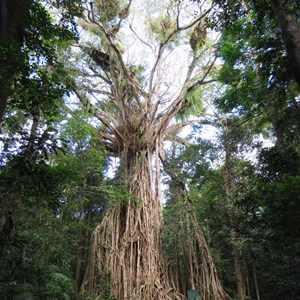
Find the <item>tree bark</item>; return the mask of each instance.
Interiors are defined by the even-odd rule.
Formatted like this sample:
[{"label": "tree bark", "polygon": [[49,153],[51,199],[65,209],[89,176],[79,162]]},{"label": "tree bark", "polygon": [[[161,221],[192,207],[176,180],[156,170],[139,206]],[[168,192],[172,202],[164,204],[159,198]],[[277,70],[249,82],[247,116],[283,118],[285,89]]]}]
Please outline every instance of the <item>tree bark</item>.
[{"label": "tree bark", "polygon": [[249,280],[249,275],[247,269],[247,267],[244,260],[243,263],[243,268],[245,277],[246,293],[247,297],[251,299],[251,294]]},{"label": "tree bark", "polygon": [[187,295],[189,290],[197,290],[200,294],[202,300],[212,300],[210,299],[226,300],[230,299],[224,290],[218,276],[216,268],[206,239],[200,227],[198,217],[189,196],[188,190],[185,184],[177,175],[175,170],[166,161],[162,159],[163,165],[166,172],[170,177],[172,181],[173,191],[174,195],[171,200],[170,213],[177,221],[179,225],[175,230],[176,234],[174,240],[174,249],[178,248],[176,251],[176,262],[178,263],[170,268],[170,277],[172,277],[176,287],[182,294]]},{"label": "tree bark", "polygon": [[25,29],[28,21],[30,7],[32,0],[2,0],[3,7],[3,11],[4,11],[2,16],[4,20],[3,25],[3,30],[2,35],[0,39],[0,47],[3,48],[0,53],[0,71],[1,69],[0,78],[0,124],[2,123],[6,108],[8,99],[10,95],[10,85],[12,84],[12,80],[17,70],[16,66],[12,66],[12,58],[8,56],[6,50],[10,47],[16,48],[20,51],[24,36]]},{"label": "tree bark", "polygon": [[[228,138],[229,133],[228,132],[229,129],[226,121],[223,126],[224,136],[225,163],[225,168],[223,172],[224,184],[224,188],[226,196],[226,201],[227,211],[229,218],[230,223],[234,225],[234,213],[233,209],[232,188],[232,172],[231,168],[232,152],[232,147]],[[230,229],[230,235],[232,246],[234,267],[235,271],[236,279],[237,292],[239,300],[244,300],[246,292],[243,266],[243,262],[240,258],[239,251],[237,244],[238,238],[237,233],[235,228]]]},{"label": "tree bark", "polygon": [[26,148],[26,152],[29,154],[32,154],[34,150],[34,145],[37,135],[40,122],[41,115],[40,114],[40,109],[38,105],[32,110],[34,110],[32,118],[32,122],[29,139],[28,138],[28,143]]},{"label": "tree bark", "polygon": [[244,275],[243,265],[241,260],[239,257],[239,255],[238,250],[236,245],[237,239],[237,235],[235,230],[233,228],[231,231],[231,240],[233,244],[233,253],[234,265],[236,277],[236,283],[239,300],[245,300],[246,290]]},{"label": "tree bark", "polygon": [[[284,139],[284,135],[279,125],[279,122],[278,109],[276,105],[272,104],[272,97],[271,98],[269,94],[264,97],[264,98],[263,102],[269,117],[272,124],[272,126],[276,139],[277,144],[282,148],[280,149],[284,149],[285,144]],[[261,71],[261,67],[258,58],[258,52],[257,47],[254,47],[254,59],[256,70],[256,77],[258,85],[259,86],[260,86],[260,82],[268,81],[263,76]],[[253,21],[251,16],[249,12],[249,8],[244,0],[242,0],[241,3],[249,21],[253,24]],[[265,88],[261,87],[259,88],[262,89],[261,94],[264,95],[265,93]],[[274,2],[279,2],[282,0],[271,0]]]},{"label": "tree bark", "polygon": [[271,0],[272,7],[277,21],[281,30],[282,36],[287,52],[291,68],[293,70],[296,81],[300,88],[300,29],[296,18],[288,13],[286,5],[287,5],[284,0]]},{"label": "tree bark", "polygon": [[[146,149],[132,155],[129,154],[124,164],[125,181],[132,196],[127,200],[117,200],[112,208],[108,210],[101,224],[97,226],[92,236],[92,253],[90,262],[83,281],[82,289],[103,297],[114,295],[123,300],[138,299],[185,299],[174,288],[167,277],[167,270],[161,254],[162,252],[160,240],[161,218],[161,207],[160,200],[155,194],[153,190],[152,165],[152,150]],[[99,283],[110,287],[109,295],[102,293],[106,292],[98,289]]]},{"label": "tree bark", "polygon": [[282,131],[282,130],[279,125],[279,121],[278,112],[276,108],[268,101],[267,105],[266,103],[266,108],[270,118],[275,137],[276,137],[276,144],[282,149],[286,148],[285,147],[285,143],[284,134]]},{"label": "tree bark", "polygon": [[260,300],[260,296],[258,284],[257,278],[255,265],[253,263],[253,275],[255,287],[256,295],[257,300]]}]

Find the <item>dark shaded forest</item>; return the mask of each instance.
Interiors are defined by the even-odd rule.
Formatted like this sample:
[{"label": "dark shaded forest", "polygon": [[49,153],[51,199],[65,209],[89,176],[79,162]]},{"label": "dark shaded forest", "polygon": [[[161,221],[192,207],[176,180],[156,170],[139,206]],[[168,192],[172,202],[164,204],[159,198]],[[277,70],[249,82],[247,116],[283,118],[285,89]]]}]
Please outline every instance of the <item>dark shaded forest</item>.
[{"label": "dark shaded forest", "polygon": [[142,1],[126,0],[44,0],[1,0],[0,45],[0,300],[58,299],[93,300],[283,300],[300,299],[300,3],[296,0],[191,1],[187,0]]}]

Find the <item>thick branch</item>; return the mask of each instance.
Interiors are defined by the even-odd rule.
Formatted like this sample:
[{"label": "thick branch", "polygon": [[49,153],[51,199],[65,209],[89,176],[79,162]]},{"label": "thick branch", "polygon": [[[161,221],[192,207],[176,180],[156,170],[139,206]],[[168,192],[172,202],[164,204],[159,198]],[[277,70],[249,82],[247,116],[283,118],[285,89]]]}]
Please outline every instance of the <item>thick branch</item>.
[{"label": "thick branch", "polygon": [[197,81],[192,85],[188,87],[187,92],[189,92],[195,87],[201,85],[209,84],[210,83],[218,81],[215,79],[205,80],[208,75],[212,69],[216,61],[217,57],[215,57],[208,68],[207,69],[205,73],[201,79]]},{"label": "thick branch", "polygon": [[172,37],[180,32],[188,29],[192,27],[199,22],[207,15],[210,10],[208,10],[198,18],[193,21],[190,23],[184,26],[179,27],[179,22],[177,22],[177,27],[166,37],[164,41],[161,42],[159,48],[156,61],[155,62],[150,74],[149,87],[149,92],[151,95],[151,92],[153,88],[153,83],[154,75],[161,59],[166,46],[167,46],[168,42],[172,39]]},{"label": "thick branch", "polygon": [[[188,80],[185,81],[185,85],[182,89],[182,91],[176,100],[169,106],[161,120],[158,127],[158,132],[162,132],[166,129],[173,117],[181,111],[184,106],[185,96],[186,93],[189,92],[195,87],[199,85],[203,85],[211,83],[216,81],[215,79],[207,80],[205,80],[213,66],[216,60],[216,58],[215,58],[201,79],[197,81],[192,85],[187,88],[186,85],[188,84]],[[191,64],[191,69],[194,64],[195,64],[194,60]],[[190,76],[190,71],[188,71],[187,78]]]},{"label": "thick branch", "polygon": [[284,3],[287,1],[279,0],[272,0],[271,2],[275,16],[281,30],[283,39],[288,55],[289,61],[299,87],[300,87],[300,29],[297,21],[295,17],[288,14],[286,8],[287,3]]},{"label": "thick branch", "polygon": [[123,141],[125,140],[125,139],[116,127],[117,122],[113,118],[110,114],[108,118],[108,116],[107,112],[101,111],[94,105],[89,101],[85,95],[80,94],[76,88],[73,89],[75,93],[78,98],[82,103],[87,108],[88,112],[92,113],[95,117],[109,129],[114,134],[115,134],[117,138]]}]

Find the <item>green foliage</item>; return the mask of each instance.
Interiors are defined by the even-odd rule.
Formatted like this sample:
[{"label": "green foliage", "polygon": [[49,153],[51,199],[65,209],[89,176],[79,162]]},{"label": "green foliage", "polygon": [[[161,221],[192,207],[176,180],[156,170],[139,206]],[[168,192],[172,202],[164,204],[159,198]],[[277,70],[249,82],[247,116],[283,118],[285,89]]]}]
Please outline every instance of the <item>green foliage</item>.
[{"label": "green foliage", "polygon": [[30,12],[30,16],[29,25],[26,31],[25,40],[25,47],[35,56],[35,60],[41,60],[42,58],[46,58],[48,63],[54,63],[56,58],[57,54],[54,49],[60,47],[68,45],[76,39],[77,39],[77,34],[74,26],[72,31],[66,26],[60,26],[64,21],[65,25],[67,21],[62,18],[60,24],[55,23],[48,10],[39,2],[34,1],[31,6]]},{"label": "green foliage", "polygon": [[46,287],[49,292],[47,293],[48,298],[63,300],[69,300],[73,298],[69,296],[72,295],[73,287],[74,289],[72,280],[68,277],[60,273],[53,273],[51,277],[51,281],[48,283]]},{"label": "green foliage", "polygon": [[[73,299],[74,295],[76,260],[76,255],[80,255],[82,263],[80,269],[82,273],[87,263],[86,253],[89,246],[89,236],[105,209],[108,198],[106,193],[100,188],[103,177],[102,173],[105,165],[104,157],[101,148],[97,145],[96,132],[84,122],[77,119],[77,127],[73,119],[62,125],[59,118],[53,118],[52,127],[48,127],[40,136],[35,143],[33,150],[29,153],[25,151],[19,146],[20,154],[11,153],[11,148],[7,149],[8,156],[3,161],[0,172],[1,217],[11,201],[13,201],[16,212],[14,229],[12,235],[7,239],[1,266],[0,278],[3,297],[5,299],[22,292],[30,292],[36,297],[52,299]],[[68,140],[68,145],[64,146],[64,152],[53,152],[50,147],[59,149],[59,143],[61,139]],[[51,139],[51,132],[56,136],[60,133],[60,139]],[[42,148],[46,149],[47,155],[42,157]],[[12,126],[12,130],[16,129],[16,124],[7,122]],[[50,140],[54,143],[49,145]]]},{"label": "green foliage", "polygon": [[[215,11],[215,16],[209,24],[222,31],[222,36],[219,48],[219,54],[224,63],[219,74],[219,79],[224,85],[225,93],[215,101],[216,106],[224,112],[237,116],[240,120],[244,118],[248,127],[248,133],[263,133],[265,128],[271,125],[277,140],[276,146],[260,150],[258,166],[246,167],[232,158],[230,164],[232,178],[231,197],[235,200],[232,208],[234,212],[234,228],[238,235],[238,245],[245,263],[250,269],[255,265],[261,298],[270,299],[290,299],[297,298],[295,291],[299,290],[299,276],[298,268],[299,244],[297,240],[299,224],[296,216],[299,212],[298,182],[299,178],[299,149],[298,145],[299,133],[298,119],[299,115],[298,91],[293,94],[294,79],[291,70],[291,65],[287,58],[287,53],[281,38],[281,33],[273,15],[271,3],[266,1],[243,1],[243,5],[233,1],[213,1],[223,8]],[[224,140],[235,155],[240,154],[242,148],[239,141],[243,140],[239,134],[232,139],[232,134],[231,130],[235,128],[230,121],[230,132]],[[286,3],[288,9],[294,6],[294,0]],[[291,15],[295,15],[299,12],[290,10]],[[222,248],[226,251],[223,244],[215,244]],[[252,277],[248,275],[251,287]],[[230,278],[228,273],[225,278]]]},{"label": "green foliage", "polygon": [[297,297],[297,291],[299,288],[299,262],[298,258],[300,249],[298,240],[299,232],[299,205],[300,201],[299,196],[299,176],[289,176],[283,175],[281,179],[274,181],[270,178],[271,182],[266,182],[266,178],[262,180],[258,177],[255,184],[249,189],[244,201],[240,205],[246,209],[248,215],[251,216],[241,227],[246,232],[249,239],[248,245],[252,250],[248,258],[255,262],[259,271],[258,280],[263,283],[262,288],[263,295],[268,299],[289,299]]},{"label": "green foliage", "polygon": [[196,85],[196,86],[186,92],[185,97],[185,98],[182,110],[176,115],[176,119],[179,121],[184,121],[188,119],[192,116],[197,116],[201,115],[204,111],[203,106],[203,102],[202,102],[204,90],[201,86]]},{"label": "green foliage", "polygon": [[108,27],[109,26],[116,32],[120,28],[117,28],[118,22],[122,19],[126,18],[128,14],[129,10],[129,7],[126,1],[120,0],[122,1],[112,0],[96,0],[98,1],[94,1],[93,5],[95,5],[95,12],[94,16],[96,20],[98,20],[103,24]]},{"label": "green foliage", "polygon": [[178,193],[176,196],[176,188],[174,188],[174,195],[172,192],[170,196],[174,199],[167,203],[167,204],[164,208],[164,230],[162,234],[163,243],[167,256],[168,262],[170,266],[176,266],[179,257],[184,255],[184,249],[187,244],[191,244],[194,236],[194,231],[187,232],[185,229],[190,227],[188,222],[192,221],[187,217],[188,215],[186,205],[183,199],[178,199]]},{"label": "green foliage", "polygon": [[[265,1],[245,1],[250,11],[249,15],[237,1],[215,1],[223,8],[216,11],[207,24],[220,30],[223,34],[217,52],[223,63],[219,73],[222,95],[215,99],[216,106],[231,117],[217,120],[223,131],[216,145],[198,138],[195,145],[184,148],[177,147],[169,156],[180,182],[168,181],[169,189],[166,193],[167,202],[164,208],[164,226],[163,238],[170,265],[175,265],[178,256],[183,254],[183,245],[193,242],[194,232],[181,230],[189,227],[189,216],[186,207],[187,199],[194,206],[222,279],[230,293],[235,296],[235,281],[232,257],[232,246],[238,249],[248,274],[251,293],[254,296],[254,280],[249,271],[255,264],[262,299],[298,299],[300,269],[299,216],[300,212],[299,91],[294,81],[278,27],[274,21],[270,5]],[[89,236],[99,222],[108,204],[121,201],[126,205],[129,201],[139,208],[139,199],[128,192],[128,187],[122,179],[122,164],[113,180],[104,178],[107,164],[104,152],[98,142],[97,129],[91,126],[86,112],[64,107],[64,96],[70,96],[72,79],[60,58],[60,52],[78,38],[74,18],[82,13],[81,0],[50,2],[61,13],[54,18],[40,1],[32,1],[29,21],[22,46],[12,42],[0,48],[2,63],[0,73],[1,79],[0,88],[9,98],[5,121],[1,128],[0,200],[1,230],[4,223],[3,212],[12,205],[15,213],[13,230],[10,236],[1,236],[0,246],[5,245],[0,262],[0,299],[9,299],[18,294],[28,292],[36,298],[49,299],[73,299],[81,282],[74,282],[78,257],[83,262],[79,267],[81,281],[88,261]],[[241,158],[249,147],[255,148],[252,135],[263,132],[273,121],[268,113],[268,108],[275,108],[278,120],[276,129],[282,132],[283,143],[260,151],[258,165]],[[120,29],[116,26],[128,13],[128,5],[122,1],[94,1],[96,9],[95,18],[107,26],[113,36]],[[205,94],[201,86],[186,91],[184,107],[177,119],[184,120],[203,112],[202,98]],[[149,28],[157,41],[164,42],[173,32],[177,23],[169,16],[159,16],[148,21]],[[195,54],[205,44],[206,30],[200,23],[192,33],[190,44]],[[130,65],[128,71],[134,79],[143,85],[143,66]],[[227,201],[224,187],[224,171],[231,170],[231,203]],[[98,278],[106,300],[116,299],[111,293],[111,288]],[[224,155],[224,149],[232,154],[226,168],[217,164]],[[30,125],[39,114],[39,124],[31,141]],[[298,4],[294,1],[288,1],[288,10],[299,16]],[[188,199],[177,190],[183,182],[189,189]],[[85,294],[85,299],[100,299],[97,295]],[[236,241],[229,238],[233,228],[237,234]],[[127,85],[121,77],[118,84],[126,90]],[[116,105],[106,106],[108,111],[117,111]],[[173,35],[167,42],[173,45],[177,37]],[[28,152],[28,147],[32,140],[34,144]]]},{"label": "green foliage", "polygon": [[106,23],[115,19],[118,15],[119,4],[117,0],[106,0],[104,1],[96,1],[95,4],[99,13],[99,17],[102,22]]},{"label": "green foliage", "polygon": [[[58,58],[58,54],[62,47],[69,45],[76,37],[76,33],[65,26],[60,26],[64,21],[66,26],[71,19],[66,20],[62,17],[60,25],[55,22],[41,2],[33,1],[30,8],[29,23],[26,29],[23,46],[12,43],[6,44],[0,49],[3,67],[0,75],[8,79],[0,82],[9,100],[6,109],[6,116],[1,128],[2,132],[3,151],[0,160],[4,162],[16,155],[25,156],[30,143],[31,156],[28,160],[42,161],[49,158],[50,154],[62,149],[63,142],[58,136],[58,132],[54,127],[63,106],[63,97],[69,94],[70,88],[69,84],[70,78],[63,65]],[[39,123],[34,133],[29,131],[34,117]]]},{"label": "green foliage", "polygon": [[18,222],[15,228],[14,233],[9,242],[5,258],[5,264],[2,264],[1,275],[1,281],[6,282],[12,281],[16,284],[9,289],[3,290],[3,296],[13,295],[17,293],[29,291],[38,296],[47,296],[53,299],[71,299],[73,291],[73,280],[69,274],[71,270],[72,256],[70,256],[70,251],[75,245],[69,237],[67,241],[63,231],[60,227],[64,224],[57,224],[57,218],[45,208],[40,209],[35,206],[22,205],[22,214],[18,213]]},{"label": "green foliage", "polygon": [[104,211],[106,199],[103,192],[99,186],[102,179],[103,157],[99,158],[99,149],[96,153],[91,147],[69,155],[59,155],[52,164],[30,165],[35,167],[32,173],[24,172],[20,163],[16,164],[11,163],[2,168],[0,175],[2,200],[14,191],[10,189],[14,184],[17,175],[18,184],[15,188],[22,187],[22,202],[18,204],[16,223],[13,236],[9,240],[6,250],[5,261],[3,261],[0,277],[2,282],[14,281],[14,286],[5,289],[4,295],[11,295],[23,291],[30,291],[35,295],[52,299],[72,299],[74,291],[74,267],[78,243],[84,248],[88,247],[87,237],[84,238],[85,242],[81,240],[79,232],[83,232],[89,236],[95,225],[90,224],[93,216],[98,216],[94,221],[99,222],[99,217]]},{"label": "green foliage", "polygon": [[[289,93],[289,86],[292,86],[294,81],[291,68],[278,26],[273,17],[272,10],[270,4],[265,1],[259,3],[256,1],[245,1],[243,6],[239,3],[214,1],[223,8],[219,21],[222,26],[222,36],[219,47],[219,54],[224,63],[219,73],[219,80],[224,84],[225,92],[222,96],[216,99],[215,103],[218,108],[227,113],[234,112],[240,116],[244,116],[249,119],[256,118],[257,130],[262,130],[262,126],[267,126],[272,122],[273,129],[280,126],[287,128],[290,127],[285,123],[289,117],[290,113],[297,114],[298,109],[292,109],[290,105],[293,102],[297,106],[295,102],[297,98]],[[277,120],[269,111],[273,107],[276,112]],[[297,123],[298,117],[294,117],[293,124]],[[267,19],[266,11],[270,12]],[[249,10],[244,10],[246,6]]]}]

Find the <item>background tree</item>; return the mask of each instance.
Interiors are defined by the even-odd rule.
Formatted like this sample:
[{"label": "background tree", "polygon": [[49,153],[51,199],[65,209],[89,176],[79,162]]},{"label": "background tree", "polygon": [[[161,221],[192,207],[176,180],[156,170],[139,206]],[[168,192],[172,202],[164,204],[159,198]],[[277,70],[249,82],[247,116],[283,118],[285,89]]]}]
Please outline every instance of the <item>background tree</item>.
[{"label": "background tree", "polygon": [[294,73],[295,78],[298,84],[298,87],[300,87],[300,55],[299,57],[300,49],[299,41],[300,37],[300,31],[299,22],[296,20],[299,19],[299,15],[300,7],[298,2],[292,1],[289,2],[280,0],[273,0],[272,3],[273,12],[276,20],[281,30],[282,38],[284,42],[287,52],[289,63]]},{"label": "background tree", "polygon": [[[199,224],[199,217],[196,213],[195,207],[197,204],[192,197],[189,191],[189,177],[182,174],[182,170],[168,161],[163,160],[164,169],[170,178],[167,202],[164,208],[164,223],[163,240],[168,261],[170,272],[175,279],[175,283],[178,285],[178,289],[183,291],[190,297],[195,297],[200,296],[204,299],[208,299],[211,297],[209,292],[211,288],[216,290],[220,289],[223,297],[229,298],[222,290],[219,281],[216,267],[203,231]],[[177,159],[173,156],[173,162]]]},{"label": "background tree", "polygon": [[[256,174],[247,193],[243,197],[240,204],[246,211],[248,216],[252,216],[246,223],[242,223],[247,236],[251,240],[250,247],[255,250],[251,255],[250,261],[259,261],[258,266],[264,268],[257,272],[257,279],[260,286],[260,294],[264,297],[276,299],[294,297],[292,291],[297,290],[293,276],[287,281],[294,287],[289,287],[289,291],[275,287],[283,278],[287,278],[286,270],[279,261],[288,261],[284,254],[277,252],[279,247],[283,248],[291,231],[286,232],[285,238],[277,238],[276,243],[268,233],[275,234],[272,228],[278,228],[275,220],[281,219],[276,213],[282,214],[283,219],[292,221],[294,229],[299,227],[289,208],[290,198],[283,196],[282,191],[288,195],[286,182],[284,178],[289,178],[291,188],[298,175],[299,159],[299,150],[296,144],[299,138],[299,88],[296,83],[297,79],[296,62],[294,66],[291,57],[293,57],[290,46],[293,40],[292,35],[297,35],[298,25],[293,22],[299,13],[298,4],[292,1],[286,2],[284,6],[280,8],[281,2],[276,2],[279,7],[274,11],[275,5],[270,3],[253,1],[243,1],[236,3],[230,2],[219,3],[223,9],[219,11],[221,23],[218,23],[222,31],[222,37],[220,47],[220,55],[224,62],[220,75],[220,79],[225,85],[225,95],[217,98],[215,104],[224,112],[231,113],[252,122],[248,124],[250,130],[266,134],[275,141],[274,146],[262,149],[259,154],[259,167],[256,167]],[[268,271],[271,265],[276,269],[280,264],[285,275],[274,278]],[[296,238],[290,245],[291,257],[297,256],[298,243]],[[294,211],[298,211],[299,199],[294,199],[292,206]],[[265,262],[259,259],[259,253],[264,250],[273,255],[263,255]],[[278,205],[279,211],[275,207],[275,194],[281,195]],[[259,274],[266,274],[275,280],[271,283],[266,277],[262,279]],[[291,26],[290,37],[285,36],[287,26]],[[264,222],[268,215],[272,220],[267,226]],[[251,201],[265,204],[253,207]],[[269,198],[268,186],[275,193]],[[282,14],[282,22],[277,23],[278,19],[278,14]],[[280,224],[283,231],[290,226]],[[270,214],[271,210],[274,215],[274,220]],[[288,46],[285,39],[290,39]],[[294,44],[294,50],[299,46]],[[260,297],[256,291],[256,297]],[[276,166],[272,164],[277,161]]]},{"label": "background tree", "polygon": [[47,164],[43,161],[36,163],[30,162],[33,169],[29,172],[21,165],[22,159],[15,159],[1,167],[1,207],[5,205],[4,201],[10,193],[17,176],[19,183],[23,187],[21,201],[15,214],[13,229],[9,237],[1,236],[1,246],[4,238],[6,244],[1,257],[0,289],[1,299],[27,295],[40,299],[50,298],[61,299],[73,299],[77,294],[82,281],[89,254],[90,238],[93,229],[101,218],[107,204],[109,195],[115,193],[110,181],[104,182],[105,160],[97,142],[97,135],[84,120],[86,115],[79,111],[70,117],[69,113],[64,114],[64,125],[58,125],[61,136],[69,145],[64,147],[64,152],[48,153]]},{"label": "background tree", "polygon": [[[63,108],[63,96],[67,95],[69,88],[67,82],[69,77],[66,73],[58,57],[59,51],[75,39],[76,33],[73,20],[77,5],[67,13],[62,9],[56,11],[57,20],[53,18],[47,8],[48,4],[37,1],[7,1],[7,23],[4,34],[1,38],[1,85],[0,89],[1,99],[1,165],[1,241],[0,245],[1,261],[1,293],[5,299],[20,291],[26,290],[26,285],[36,284],[27,289],[35,289],[38,284],[37,278],[43,278],[42,289],[46,287],[46,283],[54,272],[39,274],[43,268],[42,259],[42,251],[46,248],[47,238],[40,240],[43,233],[47,232],[46,225],[38,232],[35,240],[35,226],[40,226],[43,218],[51,224],[55,223],[55,212],[58,205],[62,185],[59,184],[59,172],[63,172],[60,168],[49,168],[49,157],[63,148],[64,143],[58,136],[57,124],[60,120],[59,115]],[[35,246],[41,246],[41,250],[36,256],[32,254]],[[36,212],[37,219],[32,218],[35,204],[39,207]],[[68,283],[67,292],[72,292],[72,284]],[[32,271],[37,277],[28,278]],[[35,291],[39,294],[45,291]],[[47,263],[51,261],[46,258]]]},{"label": "background tree", "polygon": [[[222,8],[220,17],[221,23],[216,23],[222,27],[222,42],[220,46],[220,55],[225,62],[220,74],[220,80],[227,85],[227,93],[217,101],[217,105],[228,111],[235,109],[241,115],[246,115],[250,118],[256,118],[259,125],[264,119],[271,124],[278,145],[284,148],[287,135],[295,133],[294,139],[298,134],[298,129],[289,133],[284,130],[289,127],[288,122],[293,115],[293,126],[298,128],[298,123],[299,105],[297,98],[299,90],[296,84],[292,69],[293,67],[289,55],[281,38],[281,34],[273,13],[271,5],[264,2],[242,1],[237,4],[232,3],[220,4]],[[289,12],[293,11],[296,17],[298,13],[298,9],[292,10],[297,6],[292,0],[286,8]]]},{"label": "background tree", "polygon": [[[9,101],[14,102],[14,93],[17,88],[16,84],[24,83],[25,78],[35,70],[39,67],[39,76],[44,68],[45,73],[43,77],[47,77],[50,69],[55,68],[58,64],[54,49],[57,49],[59,43],[58,40],[62,43],[75,38],[76,33],[74,19],[76,15],[80,14],[81,8],[80,1],[76,0],[65,3],[65,1],[56,1],[55,4],[50,1],[45,1],[43,4],[38,1],[28,0],[16,1],[1,1],[2,8],[4,12],[2,21],[6,23],[3,26],[3,32],[0,41],[0,49],[1,53],[0,64],[1,70],[0,74],[1,78],[0,93],[0,124],[2,124],[6,108]],[[49,7],[55,9],[56,19],[53,23],[52,17],[47,10]],[[36,60],[33,64],[31,59]],[[45,61],[38,60],[43,58]]]},{"label": "background tree", "polygon": [[[12,64],[10,60],[12,56],[12,52],[8,53],[2,52],[5,48],[10,50],[10,51],[14,50],[16,52],[13,54],[20,54],[26,26],[27,26],[29,17],[29,9],[31,4],[31,0],[25,0],[23,1],[1,1],[1,34],[0,38],[1,52],[1,58],[0,63],[1,71],[1,81],[0,92],[1,90],[0,99],[0,125],[2,122],[2,120],[10,93],[9,92],[9,87],[16,71],[17,64]],[[3,82],[8,81],[7,84]]]},{"label": "background tree", "polygon": [[[15,177],[3,202],[1,213],[3,218],[8,211],[12,220],[14,220],[18,207],[22,201],[22,195],[25,187],[23,181],[29,174],[34,175],[35,168],[44,163],[49,153],[57,150],[61,147],[56,135],[57,131],[53,127],[62,104],[63,97],[68,91],[67,80],[68,76],[58,58],[58,49],[66,45],[75,37],[75,33],[66,27],[54,23],[50,14],[40,2],[31,2],[28,11],[28,23],[21,28],[17,27],[22,33],[17,45],[11,35],[16,32],[7,25],[8,32],[1,40],[1,76],[6,79],[1,81],[1,92],[5,96],[0,102],[7,108],[4,122],[1,126],[1,146],[3,150],[1,154],[1,164],[4,165],[9,162],[17,168]],[[4,236],[9,237],[13,226],[9,230],[5,230]],[[0,246],[1,254],[5,246],[5,241]],[[19,20],[23,19],[18,14]],[[62,17],[61,21],[66,20]]]},{"label": "background tree", "polygon": [[[249,178],[254,175],[254,166],[244,158],[253,150],[253,133],[246,122],[233,116],[225,118],[218,115],[206,117],[202,125],[195,126],[193,144],[176,151],[176,155],[172,160],[172,165],[176,167],[177,173],[185,184],[185,189],[189,191],[189,200],[195,206],[202,229],[207,239],[220,274],[230,295],[242,299],[250,296],[255,286],[252,279],[252,271],[249,276],[249,268],[251,264],[247,260],[252,254],[252,247],[247,248],[246,243],[249,237],[243,227],[247,222],[248,217],[244,215],[246,210],[240,206],[247,193],[253,183]],[[211,125],[215,128],[214,132],[218,139],[213,143],[200,138]],[[169,196],[167,211],[171,211],[178,217],[182,212],[178,205],[174,205],[173,196]],[[178,229],[180,221],[177,225],[170,223],[170,232],[174,226],[174,233],[165,237],[169,240],[173,236],[183,232],[183,241],[187,240],[188,233]],[[173,255],[181,252],[176,250],[180,242],[175,238],[174,244],[168,248]],[[173,185],[172,181],[170,189],[172,194]],[[210,140],[214,136],[210,133]],[[174,193],[178,196],[178,191]]]}]

